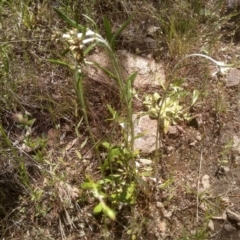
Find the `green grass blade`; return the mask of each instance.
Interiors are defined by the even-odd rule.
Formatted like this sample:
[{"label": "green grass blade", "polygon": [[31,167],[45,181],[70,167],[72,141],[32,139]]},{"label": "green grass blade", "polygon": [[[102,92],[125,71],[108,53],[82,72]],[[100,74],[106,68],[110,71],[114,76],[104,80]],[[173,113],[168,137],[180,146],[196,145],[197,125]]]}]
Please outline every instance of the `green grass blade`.
[{"label": "green grass blade", "polygon": [[74,70],[74,67],[67,63],[63,61],[59,60],[51,59],[47,59],[47,61],[52,63],[61,65],[69,67],[71,70]]},{"label": "green grass blade", "polygon": [[129,19],[125,21],[122,25],[113,35],[111,39],[111,40],[110,44],[112,48],[114,48],[116,43],[116,40],[117,38],[128,25],[130,22],[132,18],[129,18]]},{"label": "green grass blade", "polygon": [[111,24],[109,20],[105,17],[104,18],[104,26],[107,40],[109,43],[110,45],[113,37]]},{"label": "green grass blade", "polygon": [[92,23],[96,30],[98,30],[98,28],[94,20],[88,16],[84,14],[83,15],[86,19]]},{"label": "green grass blade", "polygon": [[93,64],[97,66],[99,68],[110,77],[114,79],[115,80],[117,80],[116,76],[111,72],[105,68],[101,66],[101,65],[96,62],[93,62]]},{"label": "green grass blade", "polygon": [[132,84],[134,81],[138,73],[137,71],[133,73],[127,78],[127,83]]},{"label": "green grass blade", "polygon": [[79,30],[83,31],[84,29],[84,27],[82,25],[78,24],[73,20],[68,17],[60,10],[56,8],[54,8],[54,10],[62,20],[63,20],[73,27],[78,29]]},{"label": "green grass blade", "polygon": [[84,56],[85,56],[94,48],[96,44],[94,43],[92,44],[85,49],[84,52]]},{"label": "green grass blade", "polygon": [[135,72],[133,73],[127,78],[126,87],[126,91],[128,98],[128,102],[131,101],[132,96],[131,91],[132,85],[138,73],[139,72]]},{"label": "green grass blade", "polygon": [[63,56],[64,56],[68,53],[71,51],[69,50],[71,49],[67,48],[60,54]]}]

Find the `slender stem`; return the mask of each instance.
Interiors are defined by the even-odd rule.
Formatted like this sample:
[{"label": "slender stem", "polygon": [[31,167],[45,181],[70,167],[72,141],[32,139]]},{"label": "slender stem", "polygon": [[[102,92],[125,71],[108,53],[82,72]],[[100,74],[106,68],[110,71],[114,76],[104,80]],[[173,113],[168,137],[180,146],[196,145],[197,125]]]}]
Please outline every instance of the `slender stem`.
[{"label": "slender stem", "polygon": [[130,135],[130,149],[133,150],[134,148],[134,127],[132,117],[132,103],[131,88],[131,84],[127,83],[124,84],[124,78],[117,58],[113,51],[107,47],[107,51],[114,68],[114,70],[116,77],[118,86],[120,91],[121,105],[122,109],[126,108],[127,110],[127,125],[126,127],[127,137],[125,140],[125,147],[129,149],[129,143],[128,138]]},{"label": "slender stem", "polygon": [[[84,119],[87,129],[87,131],[94,146],[96,147],[96,143],[95,138],[90,128],[90,126],[87,113],[87,108],[85,102],[84,95],[84,91],[83,86],[82,77],[79,72],[78,64],[76,61],[75,70],[76,88],[77,96],[79,100],[81,109],[83,114]],[[100,161],[101,163],[100,156],[98,150],[99,149],[95,149],[96,156],[100,164]]]}]

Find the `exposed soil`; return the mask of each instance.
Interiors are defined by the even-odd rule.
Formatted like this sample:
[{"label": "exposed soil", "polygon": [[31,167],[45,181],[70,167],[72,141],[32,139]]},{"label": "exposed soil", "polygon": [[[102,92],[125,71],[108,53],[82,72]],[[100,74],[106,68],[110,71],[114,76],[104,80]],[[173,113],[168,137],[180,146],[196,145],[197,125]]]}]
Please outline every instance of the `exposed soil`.
[{"label": "exposed soil", "polygon": [[[166,152],[162,160],[165,166],[164,170],[176,178],[176,193],[171,201],[170,208],[176,208],[171,217],[171,221],[176,222],[172,231],[185,228],[187,232],[197,228],[198,221],[204,218],[204,214],[214,214],[213,218],[222,216],[227,209],[231,209],[235,212],[239,214],[240,163],[239,148],[239,119],[240,115],[239,108],[239,85],[232,87],[221,86],[221,93],[226,109],[222,112],[216,112],[210,104],[210,99],[206,100],[206,104],[203,111],[187,126],[182,126],[182,132],[173,138],[168,136],[164,140],[164,144]],[[214,220],[212,229],[208,239],[240,239],[239,227],[235,225],[233,228],[227,229],[229,219],[222,217],[222,220]],[[218,88],[217,83],[212,82],[207,84],[211,92],[211,98],[214,98],[214,90]],[[199,198],[199,204],[195,195],[192,191],[203,191]],[[204,187],[204,181],[207,177],[207,186]],[[199,211],[199,217],[195,216],[197,211]]]}]

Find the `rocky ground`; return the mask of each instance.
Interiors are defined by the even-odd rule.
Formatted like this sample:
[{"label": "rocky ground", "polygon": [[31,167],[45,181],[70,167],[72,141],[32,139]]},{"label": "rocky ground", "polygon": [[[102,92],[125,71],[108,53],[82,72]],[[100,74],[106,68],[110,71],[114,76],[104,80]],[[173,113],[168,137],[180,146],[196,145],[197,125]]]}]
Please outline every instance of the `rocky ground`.
[{"label": "rocky ground", "polygon": [[[54,41],[52,37],[55,30],[64,32],[67,24],[56,20],[57,16],[47,1],[38,1],[39,8],[26,8],[29,12],[33,11],[36,15],[31,27],[22,24],[18,34],[21,41],[13,34],[14,8],[7,8],[3,0],[0,6],[6,11],[5,16],[11,16],[0,27],[4,42],[0,42],[2,91],[0,99],[1,122],[0,129],[1,162],[0,175],[0,223],[2,239],[62,239],[73,240],[78,239],[185,240],[196,239],[235,240],[240,239],[240,106],[240,71],[239,67],[240,55],[239,12],[232,7],[237,7],[238,1],[229,1],[222,17],[232,11],[236,14],[221,23],[217,12],[206,12],[198,26],[197,36],[190,40],[190,34],[181,38],[170,29],[161,29],[162,24],[157,17],[159,2],[153,1],[149,6],[137,1],[126,6],[124,1],[120,1],[117,6],[105,2],[95,6],[98,11],[91,12],[100,27],[103,19],[99,15],[107,15],[117,28],[129,14],[129,10],[140,9],[130,24],[117,40],[117,54],[123,75],[128,76],[137,70],[138,74],[133,84],[133,93],[134,123],[135,135],[140,134],[134,143],[135,150],[139,150],[138,156],[134,157],[134,168],[139,173],[137,181],[139,185],[134,203],[119,203],[117,207],[118,213],[116,222],[92,213],[97,201],[89,191],[85,191],[81,186],[89,175],[95,180],[101,179],[99,162],[96,158],[85,127],[82,121],[74,86],[72,72],[62,66],[49,63],[48,58],[60,59],[64,44]],[[100,142],[111,137],[115,144],[123,142],[123,129],[118,126],[114,129],[107,104],[113,106],[115,110],[120,110],[120,99],[116,85],[107,74],[95,67],[90,67],[82,70],[86,73],[84,84],[89,108],[89,118],[92,132]],[[164,95],[164,91],[170,80],[172,84],[168,90],[178,91],[179,97],[171,101],[178,107],[178,111],[168,110],[172,113],[169,127],[159,122],[153,111]],[[224,74],[216,74],[218,68],[210,62],[198,57],[192,57],[185,60],[172,76],[172,72],[177,63],[187,54],[200,52],[212,56],[215,60],[234,65],[230,66]],[[88,60],[100,63],[102,67],[111,69],[111,63],[102,49],[97,47],[89,53]],[[187,7],[173,1],[172,8],[176,10],[181,6],[184,11],[179,14],[187,17]],[[214,1],[208,1],[203,8],[202,0],[199,6],[206,10],[214,5]],[[176,32],[189,32],[176,21]],[[191,106],[192,96],[197,89],[199,93],[196,103]],[[106,153],[99,147],[101,162],[105,159]],[[150,100],[155,93],[160,94],[156,101]],[[160,145],[155,152],[157,138]],[[181,17],[184,26],[189,26]],[[9,50],[9,61],[5,59]],[[165,9],[161,9],[161,14],[165,14]],[[209,19],[215,19],[209,25]],[[68,57],[70,63],[73,57]]]}]

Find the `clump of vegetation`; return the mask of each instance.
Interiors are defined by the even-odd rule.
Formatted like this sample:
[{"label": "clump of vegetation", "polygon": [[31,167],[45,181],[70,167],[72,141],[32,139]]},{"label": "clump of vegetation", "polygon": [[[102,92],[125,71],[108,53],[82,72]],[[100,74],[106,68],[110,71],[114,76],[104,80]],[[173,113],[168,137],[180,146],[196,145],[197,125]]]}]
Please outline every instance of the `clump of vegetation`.
[{"label": "clump of vegetation", "polygon": [[[206,128],[201,129],[199,115],[208,112],[211,117],[210,124],[220,123],[227,111],[219,111],[219,92],[223,91],[223,85],[219,83],[226,69],[235,65],[221,63],[208,56],[212,55],[218,57],[222,39],[221,29],[227,21],[227,17],[223,15],[224,3],[219,0],[217,5],[198,0],[190,1],[108,1],[78,2],[70,0],[54,1],[0,1],[0,30],[1,34],[0,49],[0,114],[0,154],[1,158],[0,179],[0,199],[1,237],[5,239],[67,239],[71,237],[78,239],[155,239],[169,237],[173,239],[204,239],[209,236],[208,223],[217,210],[209,209],[200,211],[202,220],[199,224],[199,202],[205,202],[204,192],[200,193],[193,183],[181,186],[179,174],[172,168],[176,161],[170,156],[177,143],[174,139],[181,138],[188,128],[195,128],[204,135],[208,134]],[[133,72],[127,77],[118,56],[118,50],[127,47],[130,52],[144,56],[146,39],[154,41],[154,48],[147,49],[148,57],[158,61],[163,61],[166,71],[166,82],[154,89],[137,89],[134,85],[138,72]],[[145,132],[135,136],[133,113],[148,114],[158,123],[155,152],[144,156],[139,149],[134,148],[134,139],[143,137]],[[184,216],[179,216],[179,211],[182,211],[181,200],[190,206],[197,201],[197,225],[184,226]],[[103,66],[102,62],[91,61],[90,55],[106,52],[110,67]],[[197,57],[209,60],[217,66],[217,79],[209,73],[209,65],[199,61]],[[224,142],[217,152],[221,155],[218,161],[226,161]],[[94,79],[90,69],[104,73],[105,78]],[[180,222],[181,229],[174,230],[170,221]],[[182,133],[169,133],[169,129],[174,126]],[[141,102],[141,112],[135,108],[135,101]],[[187,168],[191,168],[191,158],[185,155],[189,163]],[[216,87],[217,91],[208,92],[212,87]],[[189,149],[196,145],[194,140]],[[185,142],[185,148],[190,147]],[[228,154],[232,144],[227,149]],[[209,101],[208,107],[205,101]]]}]

